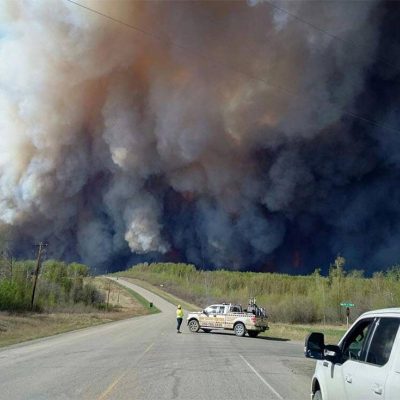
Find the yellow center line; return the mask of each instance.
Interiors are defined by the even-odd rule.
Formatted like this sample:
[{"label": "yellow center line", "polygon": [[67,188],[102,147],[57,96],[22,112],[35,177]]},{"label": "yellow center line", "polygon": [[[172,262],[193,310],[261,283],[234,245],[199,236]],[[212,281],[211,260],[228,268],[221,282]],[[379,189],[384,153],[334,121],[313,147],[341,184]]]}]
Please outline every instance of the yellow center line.
[{"label": "yellow center line", "polygon": [[108,387],[100,396],[98,399],[99,400],[103,400],[112,392],[115,387],[124,376],[126,375],[127,371],[126,371],[122,374],[110,385]]},{"label": "yellow center line", "polygon": [[154,345],[154,341],[152,344],[150,344],[141,356],[140,358],[144,356]]},{"label": "yellow center line", "polygon": [[[127,370],[124,372],[111,383],[107,388],[98,398],[98,400],[103,400],[107,398],[109,394],[113,391],[116,386],[125,376],[129,371],[130,370]],[[154,343],[153,343],[149,345],[143,353],[142,353],[137,361],[139,361],[154,345]]]}]

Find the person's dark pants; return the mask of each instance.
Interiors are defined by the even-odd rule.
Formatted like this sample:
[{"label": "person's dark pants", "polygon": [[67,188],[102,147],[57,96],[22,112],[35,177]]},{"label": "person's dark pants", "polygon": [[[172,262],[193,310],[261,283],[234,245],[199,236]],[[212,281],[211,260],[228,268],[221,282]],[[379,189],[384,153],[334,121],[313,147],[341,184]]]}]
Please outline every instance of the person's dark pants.
[{"label": "person's dark pants", "polygon": [[182,322],[183,319],[181,318],[177,318],[177,330],[179,333]]}]

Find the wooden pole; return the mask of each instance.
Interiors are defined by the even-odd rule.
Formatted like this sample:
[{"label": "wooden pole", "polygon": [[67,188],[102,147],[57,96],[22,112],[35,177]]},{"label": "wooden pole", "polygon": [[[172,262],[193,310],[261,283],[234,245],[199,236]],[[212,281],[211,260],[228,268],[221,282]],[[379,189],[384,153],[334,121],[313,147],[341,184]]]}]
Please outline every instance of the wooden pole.
[{"label": "wooden pole", "polygon": [[109,304],[109,300],[111,287],[111,283],[109,280],[108,285],[108,291],[107,298],[106,309],[108,312]]},{"label": "wooden pole", "polygon": [[33,310],[34,306],[34,300],[37,282],[40,269],[42,253],[43,247],[47,245],[41,242],[40,242],[38,246],[39,246],[37,259],[35,273],[34,282],[32,291],[31,304],[31,310]]},{"label": "wooden pole", "polygon": [[13,258],[11,255],[10,260],[10,271],[11,281],[13,281]]}]

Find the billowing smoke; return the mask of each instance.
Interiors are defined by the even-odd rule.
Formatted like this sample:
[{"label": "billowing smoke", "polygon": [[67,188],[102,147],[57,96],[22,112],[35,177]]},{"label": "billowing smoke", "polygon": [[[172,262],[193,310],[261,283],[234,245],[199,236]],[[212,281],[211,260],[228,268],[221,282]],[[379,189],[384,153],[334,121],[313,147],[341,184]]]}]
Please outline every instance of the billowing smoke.
[{"label": "billowing smoke", "polygon": [[48,241],[50,256],[82,261],[103,269],[139,261],[167,260],[192,262],[205,268],[221,267],[225,268],[305,272],[319,266],[325,267],[340,252],[352,266],[371,270],[392,265],[400,260],[398,245],[400,238],[400,165],[399,62],[400,36],[397,23],[400,13],[396,4],[374,1],[352,2],[248,1],[201,2],[79,1],[109,18],[67,1],[9,1],[0,4],[0,231],[18,254],[31,252],[34,241]]}]

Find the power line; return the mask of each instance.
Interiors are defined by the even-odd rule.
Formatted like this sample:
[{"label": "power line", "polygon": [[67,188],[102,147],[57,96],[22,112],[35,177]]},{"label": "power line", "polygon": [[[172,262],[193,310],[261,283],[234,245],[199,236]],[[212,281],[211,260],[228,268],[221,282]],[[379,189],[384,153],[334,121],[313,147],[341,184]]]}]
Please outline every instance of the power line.
[{"label": "power line", "polygon": [[333,34],[306,20],[305,20],[296,14],[292,13],[287,10],[280,7],[268,0],[264,0],[264,2],[268,4],[271,7],[288,15],[292,18],[297,20],[303,23],[328,36],[344,43],[349,42],[353,44],[354,46],[354,42],[352,42],[345,40],[338,36]]},{"label": "power line", "polygon": [[120,24],[124,26],[135,30],[147,36],[157,40],[189,52],[196,55],[201,58],[205,59],[214,63],[214,65],[220,66],[226,69],[229,69],[235,72],[253,80],[258,81],[285,92],[293,96],[299,97],[300,95],[282,86],[275,84],[270,83],[268,80],[254,76],[237,68],[233,68],[233,67],[218,60],[212,59],[207,55],[202,53],[197,50],[193,50],[191,46],[182,44],[154,33],[150,32],[131,24],[125,22],[116,18],[112,17],[97,10],[83,5],[73,0],[65,0],[71,3],[99,15],[112,21]]},{"label": "power line", "polygon": [[151,37],[160,41],[170,43],[177,47],[185,48],[185,46],[180,44],[175,43],[156,34],[152,32],[147,31],[134,25],[128,23],[101,12],[97,10],[90,7],[84,5],[73,0],[66,0],[66,1],[94,13],[99,15],[112,21],[119,24],[132,29],[147,36]]},{"label": "power line", "polygon": [[[269,6],[277,10],[286,14],[292,18],[316,30],[321,33],[334,39],[339,41],[344,44],[350,44],[354,47],[358,47],[361,45],[348,39],[344,39],[326,30],[325,30],[318,26],[304,19],[298,15],[291,12],[274,4],[271,0],[264,0]],[[389,62],[381,57],[377,58],[388,66],[393,67],[397,70],[397,66]]]},{"label": "power line", "polygon": [[[195,54],[199,57],[207,60],[215,65],[232,71],[246,77],[251,80],[260,82],[269,86],[273,87],[294,97],[298,98],[303,97],[307,97],[306,94],[297,93],[280,85],[275,84],[265,79],[250,74],[230,65],[211,58],[207,55],[202,53],[197,50],[193,50],[191,46],[181,44],[144,29],[128,23],[92,8],[73,0],[65,0],[68,2],[112,21],[126,27],[134,30],[142,34],[161,42],[169,44],[175,47]],[[400,130],[389,126],[384,125],[374,120],[342,108],[341,111],[343,114],[383,129],[389,131],[400,133]],[[345,42],[344,40],[337,36],[331,34],[291,13],[287,12],[290,15],[299,20],[332,37]],[[267,0],[266,1],[267,3],[280,10],[286,12],[285,10],[273,5]]]}]

